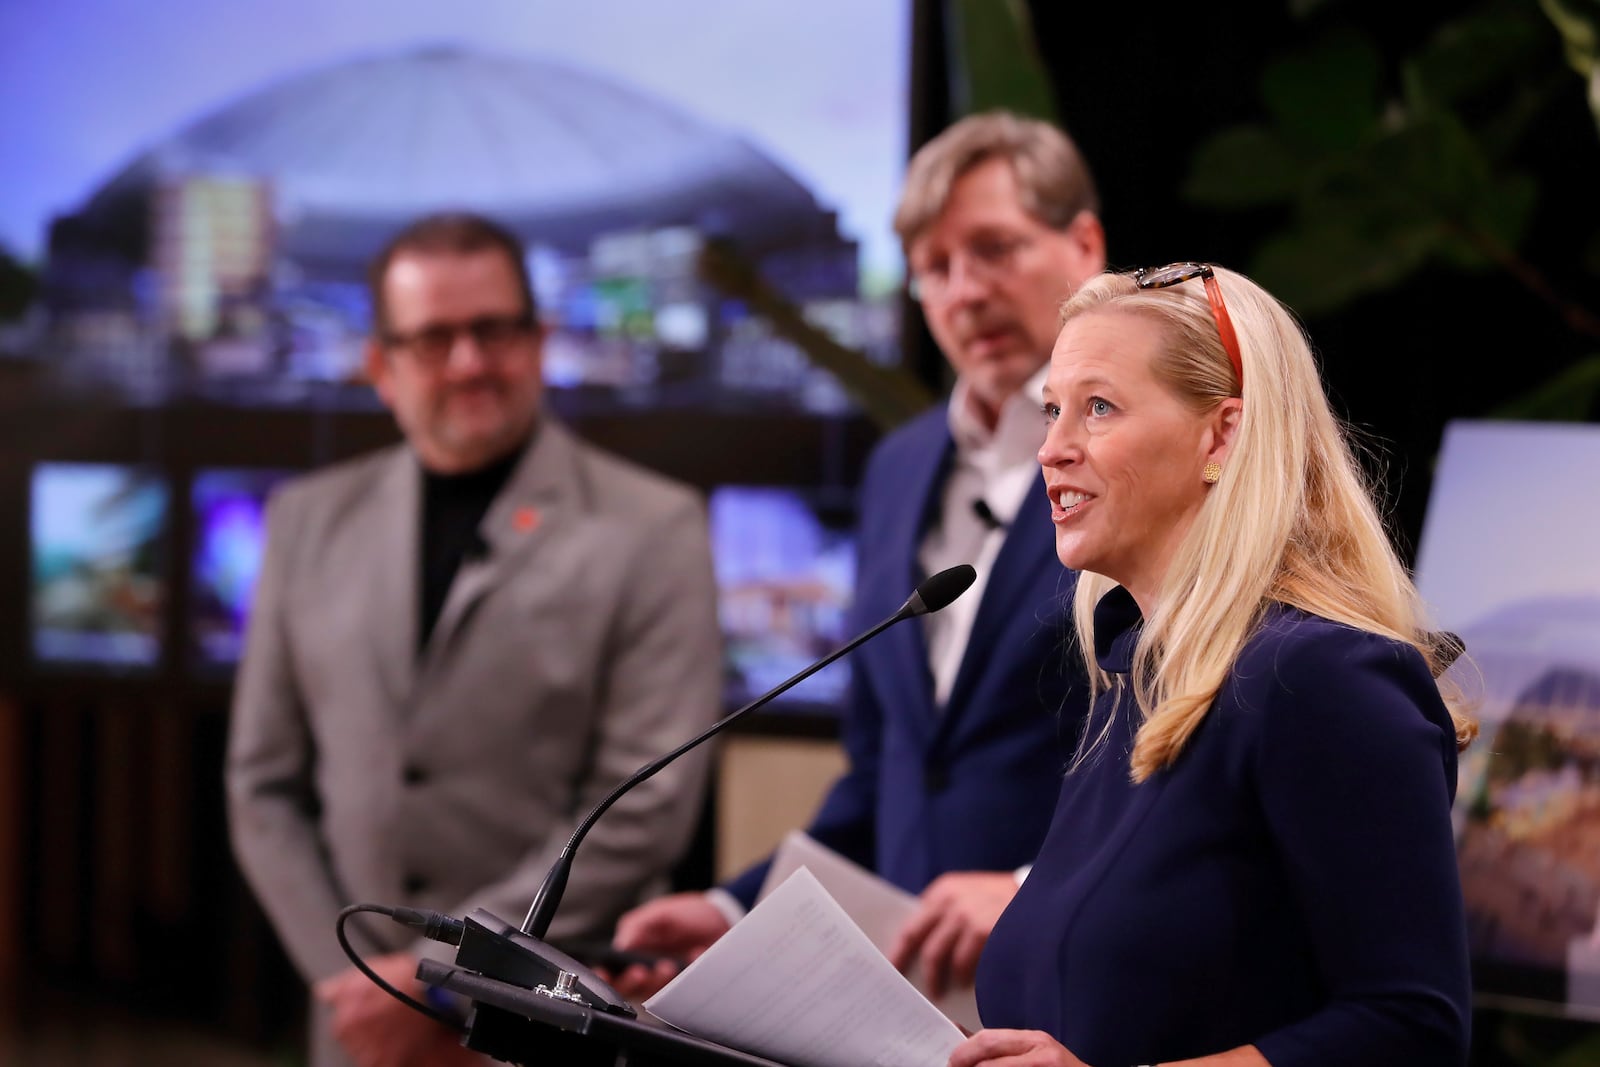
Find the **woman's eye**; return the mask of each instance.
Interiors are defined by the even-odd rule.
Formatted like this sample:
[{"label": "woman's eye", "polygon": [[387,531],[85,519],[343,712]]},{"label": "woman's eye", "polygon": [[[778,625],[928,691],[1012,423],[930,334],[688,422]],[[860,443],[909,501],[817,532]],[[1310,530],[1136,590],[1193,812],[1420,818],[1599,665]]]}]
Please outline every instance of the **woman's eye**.
[{"label": "woman's eye", "polygon": [[1059,417],[1060,413],[1060,409],[1058,405],[1046,403],[1041,408],[1042,414],[1047,422],[1055,422]]},{"label": "woman's eye", "polygon": [[1096,397],[1091,399],[1089,405],[1090,414],[1094,416],[1105,416],[1110,414],[1114,410],[1112,405],[1107,401],[1101,398]]}]

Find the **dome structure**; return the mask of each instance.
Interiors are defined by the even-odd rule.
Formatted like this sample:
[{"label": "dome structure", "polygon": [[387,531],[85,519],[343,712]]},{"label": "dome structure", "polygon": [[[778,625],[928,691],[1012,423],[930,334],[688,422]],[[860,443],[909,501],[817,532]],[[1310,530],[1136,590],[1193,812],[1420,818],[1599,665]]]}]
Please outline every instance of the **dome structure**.
[{"label": "dome structure", "polygon": [[208,113],[141,153],[90,199],[80,216],[97,229],[120,230],[144,214],[151,190],[165,179],[201,174],[255,177],[271,184],[279,252],[303,264],[336,267],[363,263],[394,230],[420,214],[445,208],[478,210],[507,224],[525,238],[576,248],[597,232],[681,224],[767,247],[834,233],[836,223],[803,185],[737,134],[716,127],[649,93],[555,61],[436,46],[400,54],[348,61],[287,78]]}]

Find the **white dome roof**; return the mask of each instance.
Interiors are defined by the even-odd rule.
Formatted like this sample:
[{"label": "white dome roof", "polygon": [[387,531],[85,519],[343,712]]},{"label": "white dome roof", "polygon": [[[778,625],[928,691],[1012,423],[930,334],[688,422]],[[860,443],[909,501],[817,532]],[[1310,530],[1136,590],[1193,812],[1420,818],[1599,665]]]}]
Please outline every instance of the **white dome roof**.
[{"label": "white dome roof", "polygon": [[487,54],[454,47],[433,47],[403,54],[357,60],[291,77],[206,114],[140,155],[91,199],[85,213],[103,219],[130,209],[163,177],[200,173],[259,176],[271,180],[282,245],[291,255],[364,261],[389,234],[421,213],[445,208],[480,210],[530,237],[571,244],[604,230],[687,223],[718,233],[764,241],[833,228],[807,189],[737,135],[710,125],[649,94],[549,60]]}]

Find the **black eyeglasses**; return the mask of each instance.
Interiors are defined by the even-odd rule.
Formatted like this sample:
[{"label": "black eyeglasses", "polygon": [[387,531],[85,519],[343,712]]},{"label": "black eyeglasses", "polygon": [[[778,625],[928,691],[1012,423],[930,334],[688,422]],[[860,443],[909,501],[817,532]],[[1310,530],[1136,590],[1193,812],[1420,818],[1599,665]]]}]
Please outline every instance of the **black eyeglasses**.
[{"label": "black eyeglasses", "polygon": [[530,335],[534,327],[534,319],[531,313],[525,311],[514,315],[481,316],[463,323],[427,325],[411,332],[385,332],[381,337],[387,346],[406,352],[416,362],[430,368],[442,366],[448,361],[459,336],[464,333],[469,335],[480,353],[487,358],[499,358],[509,353],[516,344]]},{"label": "black eyeglasses", "polygon": [[1140,289],[1158,289],[1172,286],[1197,277],[1202,278],[1222,345],[1231,362],[1242,392],[1243,372],[1239,343],[1212,266],[1208,264],[1189,262],[1180,262],[1157,268],[1141,268],[1134,271],[1133,276]]},{"label": "black eyeglasses", "polygon": [[[1034,239],[1028,235],[1007,233],[982,236],[958,249],[967,277],[979,281],[991,281],[1012,269],[1021,254],[1034,243]],[[931,265],[912,271],[908,285],[909,296],[925,304],[942,304],[953,290],[956,257],[949,257]]]}]

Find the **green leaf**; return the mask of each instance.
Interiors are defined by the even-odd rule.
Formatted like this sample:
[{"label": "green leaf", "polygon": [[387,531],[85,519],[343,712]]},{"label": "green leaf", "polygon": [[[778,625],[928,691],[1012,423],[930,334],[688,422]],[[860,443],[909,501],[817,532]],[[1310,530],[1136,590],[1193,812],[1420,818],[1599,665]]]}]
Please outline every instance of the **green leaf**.
[{"label": "green leaf", "polygon": [[1387,288],[1413,272],[1436,243],[1437,234],[1425,228],[1405,233],[1392,233],[1381,240],[1345,227],[1323,223],[1293,229],[1264,243],[1252,262],[1251,275],[1303,317],[1313,317],[1335,311],[1360,295]]},{"label": "green leaf", "polygon": [[1600,5],[1591,0],[1540,0],[1541,7],[1562,38],[1569,62],[1576,71],[1587,78],[1593,75],[1596,65],[1600,63]]},{"label": "green leaf", "polygon": [[[1344,31],[1269,64],[1260,83],[1267,121],[1226,130],[1205,141],[1193,156],[1184,189],[1186,199],[1222,209],[1291,203],[1287,224],[1258,250],[1251,273],[1305,315],[1328,313],[1370,292],[1399,286],[1424,264],[1435,263],[1463,271],[1498,267],[1511,281],[1544,300],[1572,331],[1587,336],[1600,335],[1594,313],[1551,297],[1539,265],[1525,261],[1521,252],[1541,194],[1540,177],[1522,168],[1529,136],[1571,98],[1572,78],[1555,58],[1557,39],[1526,0],[1478,0],[1468,11],[1438,21],[1432,37],[1396,66],[1387,68],[1367,38]],[[1570,65],[1584,74],[1595,121],[1600,126],[1600,0],[1539,0],[1548,19],[1558,25]],[[1600,234],[1584,247],[1584,270],[1600,276]],[[1332,5],[1328,0],[1290,0],[1291,11],[1306,14]],[[1594,411],[1590,391],[1564,401]],[[1397,76],[1402,96],[1391,98],[1388,80]]]},{"label": "green leaf", "polygon": [[[1548,116],[1551,107],[1571,93],[1570,81],[1561,70],[1541,65],[1539,76],[1520,78],[1507,84],[1505,90],[1497,96],[1497,105],[1473,126],[1478,140],[1490,159],[1503,159],[1512,155],[1540,120]],[[1548,65],[1549,57],[1543,56],[1544,63]]]},{"label": "green leaf", "polygon": [[1267,108],[1285,140],[1316,153],[1354,150],[1377,127],[1380,66],[1376,52],[1364,38],[1350,33],[1337,33],[1311,48],[1270,63],[1262,76],[1262,95]]},{"label": "green leaf", "polygon": [[1535,208],[1538,195],[1537,183],[1521,172],[1497,173],[1478,140],[1452,115],[1440,111],[1375,142],[1366,163],[1368,177],[1375,177],[1380,187],[1370,190],[1352,189],[1346,194],[1353,199],[1365,195],[1369,198],[1369,229],[1390,225],[1403,228],[1427,222],[1450,239],[1439,249],[1447,260],[1458,266],[1478,269],[1520,245]]},{"label": "green leaf", "polygon": [[1453,232],[1454,236],[1440,248],[1448,262],[1467,269],[1478,269],[1495,259],[1489,250],[1497,249],[1507,253],[1519,247],[1536,208],[1539,191],[1537,181],[1530,176],[1518,173],[1497,178],[1479,201],[1472,205]]},{"label": "green leaf", "polygon": [[1197,151],[1183,189],[1183,196],[1194,202],[1215,207],[1243,207],[1282,202],[1293,198],[1303,169],[1274,131],[1261,126],[1241,126],[1225,130],[1207,140]]},{"label": "green leaf", "polygon": [[1593,0],[1540,0],[1540,6],[1561,35],[1568,64],[1585,80],[1589,106],[1600,129],[1600,4]]},{"label": "green leaf", "polygon": [[999,107],[1052,122],[1057,120],[1054,94],[1045,69],[1039,56],[1027,7],[1021,0],[960,0],[949,10],[956,25],[954,66],[958,111],[969,114]]},{"label": "green leaf", "polygon": [[1529,10],[1493,8],[1468,15],[1444,24],[1419,53],[1402,65],[1402,79],[1407,88],[1408,104],[1425,109],[1456,104],[1497,88],[1536,58],[1548,40],[1549,28]]},{"label": "green leaf", "polygon": [[1554,377],[1492,411],[1490,417],[1506,419],[1568,421],[1585,421],[1600,395],[1600,353],[1581,359]]},{"label": "green leaf", "polygon": [[1494,188],[1489,162],[1470,133],[1452,115],[1437,113],[1411,123],[1373,145],[1373,166],[1393,183],[1397,192],[1414,200],[1415,207],[1441,218],[1462,219]]},{"label": "green leaf", "polygon": [[1547,1062],[1546,1067],[1591,1067],[1600,1061],[1600,1034],[1591,1034],[1585,1038],[1580,1039],[1562,1050]]},{"label": "green leaf", "polygon": [[1302,195],[1296,205],[1301,218],[1364,233],[1377,233],[1416,226],[1420,221],[1437,222],[1437,215],[1419,209],[1417,198],[1405,182],[1401,181],[1393,161],[1384,159],[1371,149],[1332,159],[1308,172]]},{"label": "green leaf", "polygon": [[1600,232],[1595,232],[1584,245],[1582,262],[1586,270],[1595,277],[1600,277]]}]

